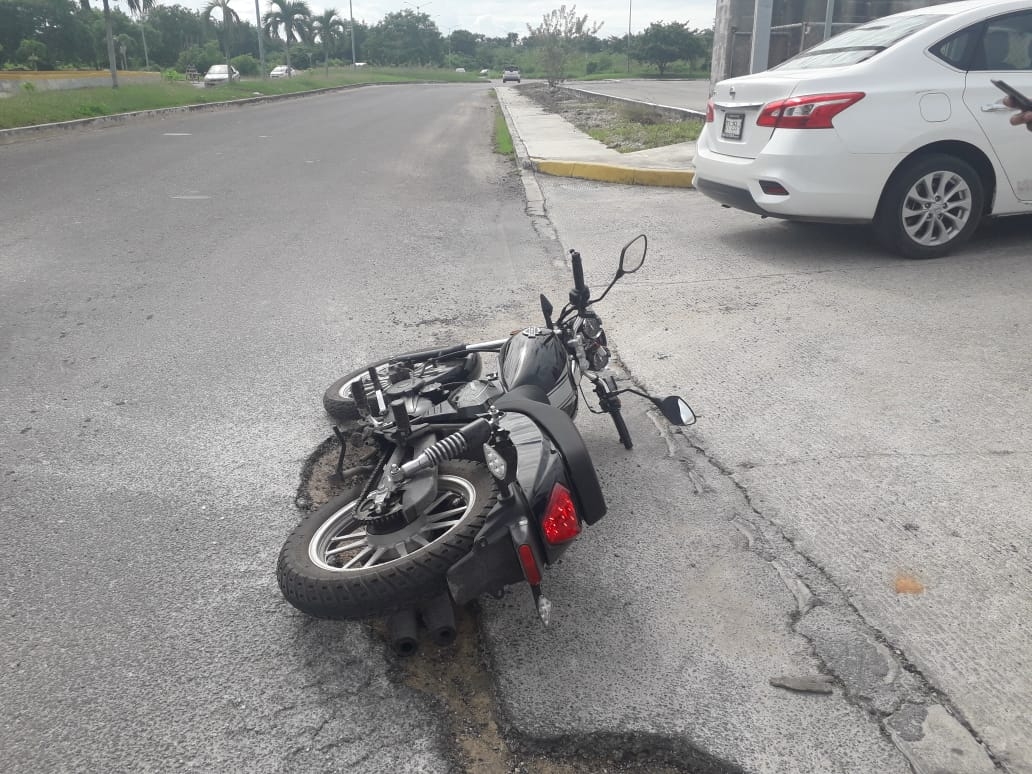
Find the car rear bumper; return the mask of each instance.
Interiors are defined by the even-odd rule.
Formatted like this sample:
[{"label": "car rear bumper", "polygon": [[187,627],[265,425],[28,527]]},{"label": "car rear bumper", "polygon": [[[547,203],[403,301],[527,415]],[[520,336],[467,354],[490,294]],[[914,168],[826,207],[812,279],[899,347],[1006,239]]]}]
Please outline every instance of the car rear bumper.
[{"label": "car rear bumper", "polygon": [[[847,223],[852,222],[864,223],[873,220],[883,187],[903,156],[883,154],[853,154],[848,151],[834,131],[777,130],[757,158],[746,158],[717,153],[706,139],[711,126],[707,126],[698,141],[695,161],[695,187],[710,198],[728,206],[766,216],[804,220]],[[781,186],[786,193],[770,193],[774,186]]]}]

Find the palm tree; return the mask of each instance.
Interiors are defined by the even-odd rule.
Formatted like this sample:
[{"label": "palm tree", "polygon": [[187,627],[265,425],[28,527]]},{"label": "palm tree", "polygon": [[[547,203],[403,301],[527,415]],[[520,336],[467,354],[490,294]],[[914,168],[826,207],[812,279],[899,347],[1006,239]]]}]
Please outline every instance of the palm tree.
[{"label": "palm tree", "polygon": [[229,7],[230,0],[210,0],[202,13],[204,19],[210,22],[213,12],[217,9],[221,12],[227,70],[227,83],[232,85],[232,68],[230,62],[231,57],[230,50],[230,26],[231,22],[239,23],[240,19],[236,11]]},{"label": "palm tree", "polygon": [[328,77],[328,58],[329,46],[338,35],[344,33],[344,24],[337,14],[336,9],[328,8],[323,13],[312,20],[312,27],[318,35],[324,51],[324,66]]},{"label": "palm tree", "polygon": [[[110,70],[112,78],[112,88],[118,89],[117,68],[109,0],[103,0],[103,14],[105,22],[106,36]],[[140,13],[151,9],[154,0],[125,0],[131,12]]]},{"label": "palm tree", "polygon": [[290,43],[296,39],[303,37],[311,15],[311,11],[305,0],[270,0],[269,9],[263,20],[265,29],[273,35],[278,35],[280,29],[283,28],[286,44],[286,65],[290,68]]}]

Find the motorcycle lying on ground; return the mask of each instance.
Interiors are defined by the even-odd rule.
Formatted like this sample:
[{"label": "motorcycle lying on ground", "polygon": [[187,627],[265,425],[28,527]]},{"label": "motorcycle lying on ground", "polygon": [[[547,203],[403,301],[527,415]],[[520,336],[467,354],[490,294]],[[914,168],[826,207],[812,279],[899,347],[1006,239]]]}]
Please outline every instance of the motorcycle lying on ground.
[{"label": "motorcycle lying on ground", "polygon": [[[282,594],[295,608],[315,617],[337,619],[387,618],[388,639],[398,654],[415,652],[419,620],[437,645],[449,645],[456,637],[454,605],[463,605],[486,593],[500,597],[511,584],[528,583],[540,618],[547,625],[551,604],[541,591],[543,568],[555,562],[587,525],[595,524],[606,513],[606,504],[591,457],[574,423],[582,379],[592,383],[601,411],[609,414],[626,449],[633,445],[621,412],[620,394],[632,393],[652,401],[673,425],[690,425],[696,417],[686,402],[675,395],[660,400],[632,387],[619,388],[608,367],[610,355],[601,321],[594,309],[620,278],[642,268],[648,243],[642,234],[623,247],[616,275],[596,300],[584,282],[581,255],[570,250],[574,287],[557,319],[546,296],[539,296],[545,325],[527,327],[503,339],[414,352],[388,358],[342,377],[326,390],[323,407],[340,424],[334,429],[342,445],[335,478],[352,486],[309,515],[289,534],[278,559],[277,577]],[[359,464],[343,469],[348,444],[365,453]],[[482,354],[496,354],[498,371],[484,376]]]}]

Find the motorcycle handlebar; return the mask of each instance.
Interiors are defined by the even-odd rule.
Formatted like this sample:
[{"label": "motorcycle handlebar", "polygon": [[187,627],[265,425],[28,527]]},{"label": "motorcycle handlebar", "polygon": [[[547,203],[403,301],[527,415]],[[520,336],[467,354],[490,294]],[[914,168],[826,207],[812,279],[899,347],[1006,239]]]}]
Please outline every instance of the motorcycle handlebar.
[{"label": "motorcycle handlebar", "polygon": [[570,250],[571,260],[574,278],[574,285],[577,290],[583,290],[585,287],[581,256],[576,250]]}]

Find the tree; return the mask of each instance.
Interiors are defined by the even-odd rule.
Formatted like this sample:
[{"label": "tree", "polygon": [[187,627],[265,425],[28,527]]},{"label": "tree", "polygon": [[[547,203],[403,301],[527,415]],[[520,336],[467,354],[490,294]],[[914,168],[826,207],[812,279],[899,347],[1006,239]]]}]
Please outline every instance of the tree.
[{"label": "tree", "polygon": [[365,54],[371,61],[386,65],[398,65],[413,64],[422,65],[443,63],[442,48],[442,37],[436,25],[428,14],[405,9],[398,12],[389,13],[369,31],[368,39],[365,45]]},{"label": "tree", "polygon": [[554,88],[566,78],[565,67],[568,56],[577,40],[585,36],[593,36],[601,28],[602,23],[589,24],[587,14],[579,18],[576,14],[576,5],[572,6],[568,9],[563,5],[543,16],[542,24],[536,27],[527,26],[529,34],[542,48],[543,68],[550,87]]},{"label": "tree", "polygon": [[632,47],[635,58],[643,62],[654,65],[658,68],[660,76],[664,75],[668,65],[678,60],[690,61],[699,45],[693,33],[688,28],[687,23],[672,22],[668,24],[661,22],[652,22],[647,29],[637,36]]},{"label": "tree", "polygon": [[145,11],[141,10],[137,14],[139,22],[141,37],[144,49],[145,63],[146,68],[150,69],[150,62],[146,36],[144,28],[145,16]]},{"label": "tree", "polygon": [[283,29],[286,46],[286,65],[290,68],[290,43],[303,38],[311,16],[311,11],[307,3],[302,0],[270,0],[270,9],[263,19],[263,26],[271,35],[278,36],[280,29]]},{"label": "tree", "polygon": [[[108,57],[113,89],[118,89],[117,68],[109,0],[102,0],[106,35]],[[153,4],[153,0],[126,0],[131,12],[139,13],[149,10]]]},{"label": "tree", "polygon": [[26,39],[22,40],[15,54],[16,59],[21,62],[32,65],[33,70],[38,70],[38,62],[47,58],[47,50],[44,44],[36,40]]},{"label": "tree", "polygon": [[344,32],[344,23],[339,17],[335,8],[328,8],[323,13],[312,20],[312,28],[323,48],[325,70],[328,77],[328,65],[330,45]]},{"label": "tree", "polygon": [[231,22],[239,23],[240,19],[236,11],[229,7],[230,0],[209,0],[202,14],[205,20],[212,24],[212,14],[218,9],[221,16],[224,42],[225,60],[227,68],[228,79],[227,83],[232,83],[231,48]]}]

